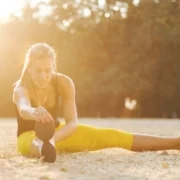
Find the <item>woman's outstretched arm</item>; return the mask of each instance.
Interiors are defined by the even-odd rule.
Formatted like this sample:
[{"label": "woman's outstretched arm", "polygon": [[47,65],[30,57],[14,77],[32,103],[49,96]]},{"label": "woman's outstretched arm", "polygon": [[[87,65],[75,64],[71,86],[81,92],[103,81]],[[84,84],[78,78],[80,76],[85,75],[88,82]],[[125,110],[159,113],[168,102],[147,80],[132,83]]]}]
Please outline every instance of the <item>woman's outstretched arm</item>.
[{"label": "woman's outstretched arm", "polygon": [[[68,77],[64,75],[59,75],[61,74],[57,75],[58,83],[62,85],[61,86],[63,89],[62,106],[63,110],[63,114],[65,122],[65,126],[57,132],[55,134],[55,141],[56,143],[61,141],[65,139],[70,136],[73,132],[75,132],[77,124],[77,112],[75,98],[75,89],[73,81]],[[62,93],[62,89],[59,89],[59,93]]]},{"label": "woman's outstretched arm", "polygon": [[13,101],[16,105],[19,113],[21,117],[25,120],[31,120],[38,121],[44,123],[49,123],[54,121],[52,117],[48,111],[43,107],[40,106],[40,107],[35,108],[31,106],[29,95],[28,91],[23,87],[21,85],[17,85],[14,89],[13,94]]}]

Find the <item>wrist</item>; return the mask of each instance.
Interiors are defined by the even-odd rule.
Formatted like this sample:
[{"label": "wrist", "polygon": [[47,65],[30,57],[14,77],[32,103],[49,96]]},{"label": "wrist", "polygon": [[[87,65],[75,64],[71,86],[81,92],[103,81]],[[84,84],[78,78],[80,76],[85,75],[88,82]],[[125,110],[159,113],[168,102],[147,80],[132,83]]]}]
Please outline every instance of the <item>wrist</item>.
[{"label": "wrist", "polygon": [[20,114],[20,115],[23,119],[28,120],[36,120],[36,116],[34,115],[35,111],[36,108],[28,107],[23,107],[22,109],[21,107]]},{"label": "wrist", "polygon": [[29,112],[29,113],[32,117],[32,120],[37,120],[36,115],[36,108],[30,107]]}]

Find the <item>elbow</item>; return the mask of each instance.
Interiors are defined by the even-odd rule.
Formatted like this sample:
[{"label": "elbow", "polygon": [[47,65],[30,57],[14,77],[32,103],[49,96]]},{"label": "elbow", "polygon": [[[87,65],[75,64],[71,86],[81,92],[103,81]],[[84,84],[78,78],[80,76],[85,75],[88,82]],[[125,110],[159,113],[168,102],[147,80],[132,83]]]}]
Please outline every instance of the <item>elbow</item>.
[{"label": "elbow", "polygon": [[22,118],[25,120],[29,120],[29,118],[27,108],[24,107],[19,110],[19,114],[21,117]]},{"label": "elbow", "polygon": [[25,109],[21,108],[19,111],[19,116],[20,114],[21,118],[25,119],[26,117],[26,113]]}]

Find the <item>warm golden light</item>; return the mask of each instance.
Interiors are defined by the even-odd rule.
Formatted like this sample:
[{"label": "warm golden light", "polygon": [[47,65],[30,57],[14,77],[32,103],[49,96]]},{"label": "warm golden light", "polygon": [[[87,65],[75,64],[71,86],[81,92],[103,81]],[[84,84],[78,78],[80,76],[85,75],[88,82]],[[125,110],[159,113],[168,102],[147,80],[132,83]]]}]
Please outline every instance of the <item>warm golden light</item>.
[{"label": "warm golden light", "polygon": [[0,21],[7,21],[10,15],[12,14],[16,16],[21,16],[21,10],[23,7],[25,3],[24,2],[26,1],[20,0],[3,0],[5,1],[0,1]]},{"label": "warm golden light", "polygon": [[[37,3],[44,2],[46,4],[47,4],[52,0],[5,0],[3,1],[4,0],[0,1],[0,22],[6,22],[8,21],[10,16],[12,15],[16,16],[21,17],[22,13],[22,10],[25,5],[28,4],[33,8],[37,6],[39,4]],[[39,8],[40,10],[38,16],[46,16],[47,14],[51,14],[48,12],[52,9],[49,10],[50,7],[47,7],[43,6]]]}]

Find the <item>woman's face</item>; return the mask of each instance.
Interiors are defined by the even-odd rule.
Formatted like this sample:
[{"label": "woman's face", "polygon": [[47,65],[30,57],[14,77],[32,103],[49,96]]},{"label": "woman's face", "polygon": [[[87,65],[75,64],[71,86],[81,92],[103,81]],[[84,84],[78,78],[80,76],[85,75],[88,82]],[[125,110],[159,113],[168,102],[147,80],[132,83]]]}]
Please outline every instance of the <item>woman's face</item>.
[{"label": "woman's face", "polygon": [[34,60],[31,64],[29,70],[30,75],[33,82],[37,88],[45,88],[51,80],[54,70],[53,67],[53,60],[49,58],[44,58],[46,59],[42,59]]}]

